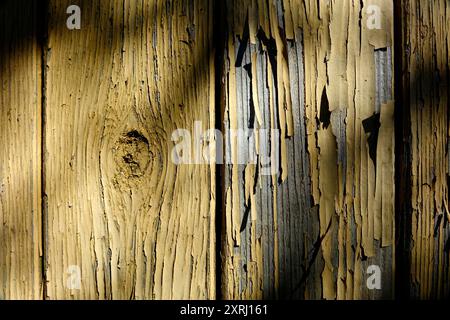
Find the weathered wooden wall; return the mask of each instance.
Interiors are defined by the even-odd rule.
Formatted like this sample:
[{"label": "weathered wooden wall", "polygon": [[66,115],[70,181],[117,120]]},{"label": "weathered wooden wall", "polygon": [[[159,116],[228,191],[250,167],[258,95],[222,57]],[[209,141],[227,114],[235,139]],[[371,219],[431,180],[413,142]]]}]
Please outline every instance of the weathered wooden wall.
[{"label": "weathered wooden wall", "polygon": [[[256,140],[229,136],[227,144],[229,157],[236,163],[244,163],[249,159],[249,164],[227,165],[224,190],[226,211],[223,275],[223,292],[225,298],[303,298],[348,299],[393,297],[394,263],[394,129],[392,21],[393,7],[390,1],[247,1],[230,1],[226,1],[227,35],[224,83],[225,127],[232,129],[277,129],[278,134],[258,133]],[[375,264],[382,269],[382,290],[367,290],[367,267]],[[368,5],[378,5],[382,10],[381,28],[369,30],[366,22]],[[273,174],[264,174],[266,158],[272,159]],[[248,158],[255,149],[256,161]]]},{"label": "weathered wooden wall", "polygon": [[0,201],[0,299],[38,299],[42,296],[41,239],[41,77],[41,52],[37,34],[38,29],[38,1],[21,0],[13,1],[0,1]]},{"label": "weathered wooden wall", "polygon": [[404,143],[408,145],[409,178],[410,192],[410,202],[406,209],[407,218],[405,223],[406,235],[403,245],[408,267],[406,280],[409,291],[406,295],[415,298],[425,299],[436,298],[448,298],[450,293],[450,218],[448,198],[450,133],[449,118],[450,102],[449,98],[450,70],[450,38],[448,34],[450,27],[450,2],[446,0],[427,1],[403,0],[400,12],[403,20],[401,40],[403,55],[402,70],[402,104],[407,114],[409,130],[404,131]]},{"label": "weathered wooden wall", "polygon": [[[407,290],[406,298],[445,298],[450,291],[448,184],[449,166],[449,95],[450,10],[448,0],[360,0],[146,0],[82,0],[0,1],[0,299],[261,299],[367,299],[394,298],[394,291]],[[184,129],[191,134],[216,127],[224,131],[224,165],[207,164],[205,153],[192,155],[196,164],[173,164],[174,130]],[[66,8],[73,4],[81,6],[82,30],[68,30]],[[370,265],[381,268],[381,290],[369,290],[366,284]],[[201,142],[189,141],[193,152],[214,150],[214,134],[207,134]],[[381,25],[369,27],[374,5],[381,9]],[[394,109],[394,66],[397,72],[397,102]],[[395,224],[394,195],[398,201]]]}]

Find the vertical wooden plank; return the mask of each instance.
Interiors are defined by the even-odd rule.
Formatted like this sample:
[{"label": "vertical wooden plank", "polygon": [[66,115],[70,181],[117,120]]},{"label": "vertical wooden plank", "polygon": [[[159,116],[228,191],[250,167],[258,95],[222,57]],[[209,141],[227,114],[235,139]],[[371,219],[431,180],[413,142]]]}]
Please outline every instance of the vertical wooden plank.
[{"label": "vertical wooden plank", "polygon": [[38,1],[8,1],[0,2],[0,173],[0,299],[38,299],[42,297],[41,246],[41,99],[41,52],[37,35],[38,27],[37,23]]},{"label": "vertical wooden plank", "polygon": [[450,294],[450,216],[448,206],[449,156],[449,114],[450,106],[449,93],[450,61],[449,57],[450,39],[447,32],[450,28],[450,3],[444,0],[430,1],[403,0],[401,4],[401,15],[403,22],[401,43],[403,54],[403,71],[401,75],[403,83],[403,104],[410,107],[403,112],[409,112],[410,120],[409,136],[404,137],[404,141],[409,145],[411,151],[409,179],[411,186],[411,211],[403,213],[409,216],[409,230],[404,243],[410,266],[408,277],[409,296],[413,298],[427,299],[448,298]]},{"label": "vertical wooden plank", "polygon": [[[78,1],[82,15],[81,31],[65,29],[66,9],[73,1],[51,0],[46,75],[47,95],[45,133],[45,187],[47,211],[46,262],[47,298],[128,299],[203,299],[215,297],[215,194],[215,178],[214,165],[175,165],[173,161],[173,131],[180,128],[188,130],[194,139],[195,122],[200,121],[202,131],[214,126],[214,74],[212,52],[212,2],[205,0],[99,1]],[[77,271],[81,271],[81,283],[79,289],[73,281]]]},{"label": "vertical wooden plank", "polygon": [[[372,0],[358,1],[235,1],[226,1],[227,32],[224,83],[224,127],[228,129],[226,146],[227,164],[224,177],[225,215],[224,263],[222,273],[224,280],[222,291],[225,298],[377,299],[393,297],[394,264],[394,130],[392,20],[393,11],[392,2]],[[381,288],[372,290],[366,285],[372,265],[380,268]],[[369,21],[374,7],[377,15],[374,28]],[[233,135],[232,130],[243,129],[242,136]],[[271,160],[271,170],[267,175],[267,160]]]},{"label": "vertical wooden plank", "polygon": [[[310,198],[309,162],[306,147],[304,113],[304,71],[302,51],[302,35],[297,26],[288,42],[284,34],[284,19],[280,1],[226,1],[227,35],[224,81],[225,95],[224,126],[228,131],[226,137],[225,201],[226,211],[223,271],[223,297],[229,299],[293,298],[302,297],[306,273],[311,274],[311,280],[318,276],[318,251],[314,251],[314,245],[319,236],[317,210],[312,204]],[[320,297],[321,288],[315,288],[307,293],[313,297]]]}]

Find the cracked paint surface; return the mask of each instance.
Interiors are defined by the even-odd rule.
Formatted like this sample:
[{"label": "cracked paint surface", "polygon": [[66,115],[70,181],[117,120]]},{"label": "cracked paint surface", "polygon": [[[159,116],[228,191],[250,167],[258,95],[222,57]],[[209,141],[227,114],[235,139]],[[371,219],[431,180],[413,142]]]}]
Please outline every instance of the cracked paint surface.
[{"label": "cracked paint surface", "polygon": [[448,298],[450,290],[450,217],[448,205],[449,155],[450,139],[449,112],[450,108],[449,91],[450,61],[449,55],[450,41],[448,34],[450,27],[450,2],[442,0],[425,2],[413,0],[405,0],[401,9],[404,20],[402,44],[406,53],[403,59],[404,68],[409,71],[403,74],[404,100],[409,106],[411,126],[407,142],[410,144],[411,152],[410,158],[411,174],[409,182],[411,186],[410,221],[409,246],[405,249],[409,254],[410,271],[409,280],[410,297],[425,299]]},{"label": "cracked paint surface", "polygon": [[[225,171],[226,218],[225,227],[227,240],[224,244],[223,294],[225,298],[276,298],[331,299],[392,298],[394,275],[394,126],[392,23],[393,8],[389,1],[253,1],[244,2],[228,1],[226,5],[228,21],[224,82],[225,94],[224,125],[230,128],[274,128],[279,130],[279,137],[272,136],[241,142],[229,136],[228,144],[231,157],[247,152],[256,143],[259,157],[262,149],[270,151],[278,170],[269,177],[261,174],[261,162],[246,165],[229,165]],[[382,268],[382,290],[372,291],[366,287],[366,270],[372,263]],[[381,29],[368,29],[366,22],[368,5],[377,5],[381,10]],[[250,211],[252,218],[245,229],[239,228],[246,211]]]}]

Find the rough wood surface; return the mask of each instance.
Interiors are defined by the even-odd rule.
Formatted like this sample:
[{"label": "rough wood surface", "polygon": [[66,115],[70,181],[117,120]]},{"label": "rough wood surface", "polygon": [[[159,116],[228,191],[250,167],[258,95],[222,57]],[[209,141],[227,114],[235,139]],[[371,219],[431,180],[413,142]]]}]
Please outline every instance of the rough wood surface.
[{"label": "rough wood surface", "polygon": [[[281,1],[226,1],[227,32],[224,83],[224,127],[231,129],[257,130],[253,138],[228,135],[226,144],[229,160],[225,172],[224,196],[226,209],[222,291],[225,298],[316,298],[335,299],[392,298],[394,275],[394,168],[393,93],[392,4],[388,1]],[[382,290],[369,290],[366,285],[367,269],[371,265],[379,266],[382,273]],[[368,5],[377,5],[381,10],[381,28],[372,30],[366,26]],[[268,175],[262,173],[266,159],[271,160],[275,171]],[[260,134],[264,129],[278,129],[277,133]]]},{"label": "rough wood surface", "polygon": [[0,172],[0,299],[38,299],[42,297],[41,246],[41,177],[40,173],[41,159],[41,53],[37,35],[37,1],[20,0],[16,1],[0,1]]},{"label": "rough wood surface", "polygon": [[[3,0],[0,7],[0,299],[213,299],[217,296],[227,299],[385,299],[394,297],[394,279],[401,296],[409,298],[449,298],[450,288],[450,217],[448,202],[450,166],[449,84],[450,78],[450,9],[448,0],[230,0],[222,1],[200,0],[80,0],[81,31],[66,28],[70,0]],[[381,269],[381,289],[370,290],[367,285],[369,265]],[[221,171],[216,177],[216,165],[207,161],[221,155],[222,140],[207,130],[218,126],[224,131],[224,159],[218,158]],[[397,26],[397,105],[393,100],[394,57],[393,24]],[[370,29],[368,22],[379,7],[380,25]],[[394,110],[397,129],[397,161],[394,156]],[[177,128],[190,135],[191,142],[174,135]],[[188,163],[174,164],[174,154],[180,158],[190,157]],[[221,240],[216,244],[216,230],[222,228]],[[394,221],[394,197],[399,200]]]},{"label": "rough wood surface", "polygon": [[[214,78],[211,54],[212,34],[212,2],[205,0],[99,1],[78,1],[82,14],[81,30],[65,29],[66,9],[72,1],[51,0],[49,10],[49,36],[46,50],[45,161],[45,189],[46,213],[45,253],[46,299],[72,298],[99,299],[178,299],[193,298],[202,299],[215,297],[215,185],[214,165],[176,166],[171,161],[172,131],[183,127],[193,133],[194,121],[202,121],[204,129],[214,125]],[[78,267],[81,272],[81,286],[79,290],[67,285],[67,280]]]},{"label": "rough wood surface", "polygon": [[404,52],[403,69],[404,104],[409,106],[411,134],[405,142],[411,145],[411,169],[410,176],[412,212],[406,212],[410,216],[410,237],[404,251],[409,254],[410,273],[409,280],[410,297],[423,299],[438,298],[448,298],[450,294],[450,218],[448,198],[450,132],[449,119],[450,101],[449,96],[450,58],[449,54],[450,40],[448,33],[450,29],[450,3],[445,0],[428,1],[404,0],[402,4],[403,33],[402,44]]}]

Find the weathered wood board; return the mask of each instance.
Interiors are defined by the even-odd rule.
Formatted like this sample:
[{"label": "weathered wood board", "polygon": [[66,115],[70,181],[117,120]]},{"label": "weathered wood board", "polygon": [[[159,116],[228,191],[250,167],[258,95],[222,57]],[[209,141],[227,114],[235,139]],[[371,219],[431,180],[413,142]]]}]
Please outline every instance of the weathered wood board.
[{"label": "weathered wood board", "polygon": [[[46,299],[81,299],[215,299],[215,166],[175,166],[171,157],[173,131],[181,127],[193,132],[195,121],[202,121],[205,130],[214,122],[214,77],[212,45],[212,2],[206,0],[99,1],[78,1],[82,14],[81,30],[69,30],[65,26],[70,1],[51,0],[49,8],[49,33],[45,57],[46,69],[45,142],[45,253]],[[81,281],[78,288],[75,280],[79,277]]]},{"label": "weathered wood board", "polygon": [[41,236],[41,101],[41,52],[37,32],[39,28],[37,23],[38,1],[22,0],[9,0],[0,2],[0,173],[0,299],[42,299]]},{"label": "weathered wood board", "polygon": [[402,49],[405,53],[403,57],[402,80],[404,112],[409,112],[410,129],[403,139],[410,149],[410,161],[409,181],[411,197],[407,213],[409,217],[405,226],[407,232],[404,252],[407,256],[409,292],[405,293],[410,297],[420,299],[448,298],[450,294],[450,218],[448,198],[450,134],[449,118],[450,104],[449,94],[450,76],[450,38],[448,34],[450,29],[450,2],[443,0],[429,1],[403,0],[399,13],[402,17]]},{"label": "weathered wood board", "polygon": [[[392,298],[394,278],[394,145],[393,56],[393,7],[390,1],[238,1],[228,0],[226,4],[226,53],[224,61],[224,127],[231,130],[226,143],[228,162],[224,174],[225,232],[222,293],[225,298],[276,298],[331,299]],[[370,290],[366,284],[372,264],[381,268],[382,290]],[[370,21],[374,8],[378,9],[379,23]],[[244,129],[242,136],[230,134],[235,129]],[[267,172],[268,161],[274,170]]]}]

